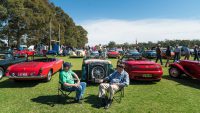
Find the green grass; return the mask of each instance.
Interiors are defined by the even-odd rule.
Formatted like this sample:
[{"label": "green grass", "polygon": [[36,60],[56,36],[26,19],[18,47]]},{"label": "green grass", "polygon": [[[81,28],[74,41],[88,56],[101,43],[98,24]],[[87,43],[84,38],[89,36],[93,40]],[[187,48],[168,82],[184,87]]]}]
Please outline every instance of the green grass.
[{"label": "green grass", "polygon": [[[97,94],[98,92],[98,85],[88,85],[85,96],[84,103],[82,104],[69,103],[69,102],[64,103],[64,100],[60,102],[57,102],[58,73],[55,74],[50,82],[34,81],[16,82],[9,80],[5,77],[0,81],[0,113],[37,113],[56,112],[60,113],[67,112],[71,113],[78,112],[90,113],[99,112],[111,112],[115,113],[118,112],[131,113],[129,112],[138,113],[199,113],[200,109],[199,104],[200,106],[200,83],[198,80],[194,80],[184,77],[180,79],[173,79],[168,76],[168,68],[163,67],[164,73],[162,80],[159,82],[140,82],[132,81],[129,87],[125,88],[125,96],[120,104],[114,101],[110,109],[106,110],[102,108],[98,109],[96,106],[98,102]],[[72,62],[72,69],[80,72],[81,68],[82,60],[81,58],[76,59],[74,58],[60,57],[66,61]],[[117,59],[111,59],[111,60],[115,67]],[[74,93],[70,95],[73,97]]]}]

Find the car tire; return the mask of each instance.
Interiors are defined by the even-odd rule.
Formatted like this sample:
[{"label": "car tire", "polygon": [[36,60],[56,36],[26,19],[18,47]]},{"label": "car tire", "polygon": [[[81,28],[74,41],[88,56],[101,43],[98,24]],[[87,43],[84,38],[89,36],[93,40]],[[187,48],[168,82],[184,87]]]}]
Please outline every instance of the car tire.
[{"label": "car tire", "polygon": [[93,67],[92,66],[91,73],[92,78],[102,79],[105,78],[106,74],[106,73],[105,69],[101,66],[98,65]]},{"label": "car tire", "polygon": [[170,67],[169,71],[169,75],[173,78],[179,78],[181,74],[181,72],[178,68],[174,67]]},{"label": "car tire", "polygon": [[50,70],[47,75],[47,77],[45,81],[48,82],[51,80],[52,76],[52,71]]},{"label": "car tire", "polygon": [[4,74],[4,69],[0,67],[0,80],[3,78]]}]

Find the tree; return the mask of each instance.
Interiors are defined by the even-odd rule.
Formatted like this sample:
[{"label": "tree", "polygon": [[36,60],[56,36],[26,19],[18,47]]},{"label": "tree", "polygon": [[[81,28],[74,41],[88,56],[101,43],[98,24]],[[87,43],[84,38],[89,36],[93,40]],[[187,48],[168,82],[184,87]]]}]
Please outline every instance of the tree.
[{"label": "tree", "polygon": [[108,44],[109,49],[110,48],[112,48],[116,47],[116,43],[114,41],[110,41]]}]

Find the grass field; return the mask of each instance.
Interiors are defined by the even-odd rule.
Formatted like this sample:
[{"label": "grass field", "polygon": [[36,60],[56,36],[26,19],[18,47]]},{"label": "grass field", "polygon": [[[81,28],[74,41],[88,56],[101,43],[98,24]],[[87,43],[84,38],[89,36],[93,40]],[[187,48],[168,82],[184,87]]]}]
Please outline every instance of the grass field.
[{"label": "grass field", "polygon": [[[62,113],[66,112],[71,113],[85,112],[83,113],[106,112],[111,112],[116,113],[120,112],[129,113],[200,113],[200,81],[191,79],[186,77],[182,77],[181,79],[173,79],[168,76],[168,68],[163,67],[164,73],[162,80],[159,82],[144,82],[132,81],[129,87],[125,88],[125,96],[120,104],[114,101],[110,109],[106,110],[102,108],[98,109],[96,106],[98,102],[97,94],[98,92],[98,85],[88,85],[85,96],[84,103],[82,104],[72,103],[63,101],[59,102],[57,100],[58,74],[58,73],[55,74],[50,82],[36,81],[16,82],[9,80],[5,77],[0,81],[0,113],[44,113],[49,112]],[[79,73],[81,70],[82,58],[74,59],[70,59],[66,57],[60,57],[66,61],[72,62],[73,66],[72,69]],[[117,59],[111,59],[111,60],[115,67]],[[73,97],[75,93],[71,93],[71,97]]]}]

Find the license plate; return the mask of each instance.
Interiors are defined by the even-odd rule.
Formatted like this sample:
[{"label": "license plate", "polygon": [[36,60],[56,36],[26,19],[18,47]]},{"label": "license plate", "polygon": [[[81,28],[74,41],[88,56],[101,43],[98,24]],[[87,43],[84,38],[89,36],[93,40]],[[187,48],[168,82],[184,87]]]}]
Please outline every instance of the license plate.
[{"label": "license plate", "polygon": [[27,73],[18,73],[18,76],[27,76]]},{"label": "license plate", "polygon": [[153,76],[150,74],[145,74],[144,73],[143,77],[149,78]]}]

